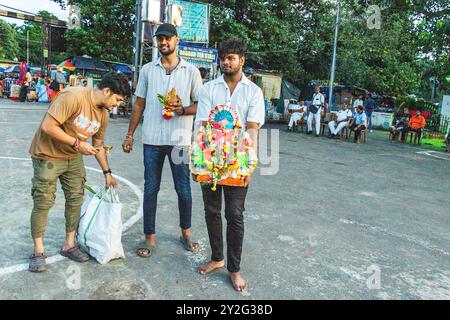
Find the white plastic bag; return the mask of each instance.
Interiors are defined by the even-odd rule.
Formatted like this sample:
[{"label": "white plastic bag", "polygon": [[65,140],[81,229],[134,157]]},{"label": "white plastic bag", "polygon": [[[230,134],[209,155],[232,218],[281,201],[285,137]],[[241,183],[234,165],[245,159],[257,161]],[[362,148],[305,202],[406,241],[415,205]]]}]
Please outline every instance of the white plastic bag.
[{"label": "white plastic bag", "polygon": [[87,190],[81,212],[81,216],[77,234],[78,243],[93,257],[101,264],[105,264],[114,259],[120,258],[124,258],[125,256],[121,241],[122,231],[122,224],[121,213],[122,205],[119,200],[118,194],[113,187],[108,189],[96,187],[92,187],[86,186]]}]

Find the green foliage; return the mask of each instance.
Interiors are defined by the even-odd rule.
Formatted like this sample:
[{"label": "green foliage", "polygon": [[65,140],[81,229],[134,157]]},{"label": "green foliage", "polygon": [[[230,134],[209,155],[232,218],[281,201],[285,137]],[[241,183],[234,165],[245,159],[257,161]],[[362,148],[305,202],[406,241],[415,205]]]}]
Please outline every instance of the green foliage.
[{"label": "green foliage", "polygon": [[[449,72],[450,41],[449,2],[440,0],[341,0],[341,18],[337,57],[336,82],[356,85],[384,95],[404,95],[412,93],[429,99],[431,94],[430,76],[437,77],[441,85],[437,89],[437,97],[449,90],[449,84],[444,80]],[[267,1],[253,0],[242,1],[234,0],[210,0],[211,8],[211,19],[210,46],[214,47],[220,42],[231,37],[243,38],[248,46],[247,65],[255,68],[280,71],[290,80],[299,85],[306,84],[315,79],[329,80],[335,26],[336,2],[329,0],[271,0]],[[52,0],[62,5],[79,4],[83,18],[81,29],[67,32],[68,54],[87,54],[97,58],[132,62],[132,33],[134,29],[135,0]],[[381,29],[369,29],[367,23],[372,13],[367,11],[369,5],[378,5],[381,9]]]},{"label": "green foliage", "polygon": [[79,6],[81,15],[81,28],[67,31],[65,35],[67,43],[67,52],[69,56],[80,55],[86,54],[94,58],[115,61],[127,62],[131,63],[133,55],[132,47],[133,39],[135,4],[135,0],[123,0],[119,1],[113,0],[53,0],[64,7],[70,4],[75,4]]},{"label": "green foliage", "polygon": [[[19,50],[18,57],[20,61],[26,61],[27,53],[27,30],[29,33],[29,60],[31,64],[36,66],[40,65],[41,61],[42,49],[42,27],[40,23],[33,22],[29,21],[25,21],[23,25],[19,27],[16,27],[16,37],[18,41],[19,45]],[[57,19],[56,16],[47,11],[39,11],[36,15],[48,18]],[[53,58],[52,61],[55,61]],[[56,60],[58,62],[60,60]]]},{"label": "green foliage", "polygon": [[19,49],[19,45],[17,41],[16,34],[13,26],[6,22],[0,19],[0,58],[13,60],[14,58],[18,58]]}]

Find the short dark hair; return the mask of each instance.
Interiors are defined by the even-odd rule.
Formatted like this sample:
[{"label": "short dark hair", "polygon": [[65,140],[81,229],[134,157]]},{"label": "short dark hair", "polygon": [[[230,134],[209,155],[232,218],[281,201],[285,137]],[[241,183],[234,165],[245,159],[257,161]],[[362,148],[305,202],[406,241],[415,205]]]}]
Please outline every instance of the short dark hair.
[{"label": "short dark hair", "polygon": [[129,97],[131,95],[131,91],[130,86],[126,77],[124,74],[112,71],[105,74],[97,85],[99,89],[109,88],[113,94],[117,94],[125,97]]},{"label": "short dark hair", "polygon": [[237,54],[241,57],[244,56],[245,52],[247,48],[243,40],[241,39],[229,39],[220,43],[218,53],[219,58],[224,56],[228,54]]},{"label": "short dark hair", "polygon": [[208,70],[206,68],[202,67],[199,68],[199,69],[201,76],[202,79],[206,79],[208,75]]}]

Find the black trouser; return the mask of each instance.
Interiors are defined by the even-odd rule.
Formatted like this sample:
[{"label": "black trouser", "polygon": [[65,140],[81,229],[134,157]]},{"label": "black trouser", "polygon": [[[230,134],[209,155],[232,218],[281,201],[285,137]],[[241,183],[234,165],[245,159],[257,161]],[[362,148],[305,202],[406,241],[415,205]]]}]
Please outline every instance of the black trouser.
[{"label": "black trouser", "polygon": [[355,142],[358,141],[359,136],[361,135],[361,131],[365,130],[367,128],[363,125],[359,127],[358,126],[354,121],[349,127],[349,129],[353,131],[356,127],[358,127],[357,131],[354,131],[354,140]]},{"label": "black trouser", "polygon": [[419,133],[418,134],[418,142],[420,142],[422,137],[422,128],[417,128],[417,129],[410,127],[408,127],[407,130],[407,132],[411,131]]},{"label": "black trouser", "polygon": [[243,215],[246,195],[249,187],[234,187],[217,185],[217,191],[211,191],[211,185],[206,184],[202,186],[203,201],[204,201],[205,216],[212,253],[211,261],[220,261],[224,260],[223,248],[222,223],[221,211],[222,203],[222,190],[223,190],[225,201],[225,217],[227,221],[226,235],[227,247],[227,268],[229,272],[239,272],[244,234],[244,217]]}]

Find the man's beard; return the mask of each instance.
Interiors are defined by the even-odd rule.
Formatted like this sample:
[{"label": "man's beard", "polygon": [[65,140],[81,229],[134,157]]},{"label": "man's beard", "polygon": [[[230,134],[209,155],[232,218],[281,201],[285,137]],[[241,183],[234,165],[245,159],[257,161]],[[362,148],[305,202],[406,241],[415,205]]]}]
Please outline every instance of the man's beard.
[{"label": "man's beard", "polygon": [[168,56],[174,53],[172,52],[175,52],[175,49],[171,50],[169,47],[164,53],[160,48],[159,51],[161,54],[161,55],[166,56]]},{"label": "man's beard", "polygon": [[226,71],[222,70],[222,73],[227,76],[233,76],[239,73],[239,68],[238,70],[234,70],[230,68],[229,71]]}]

